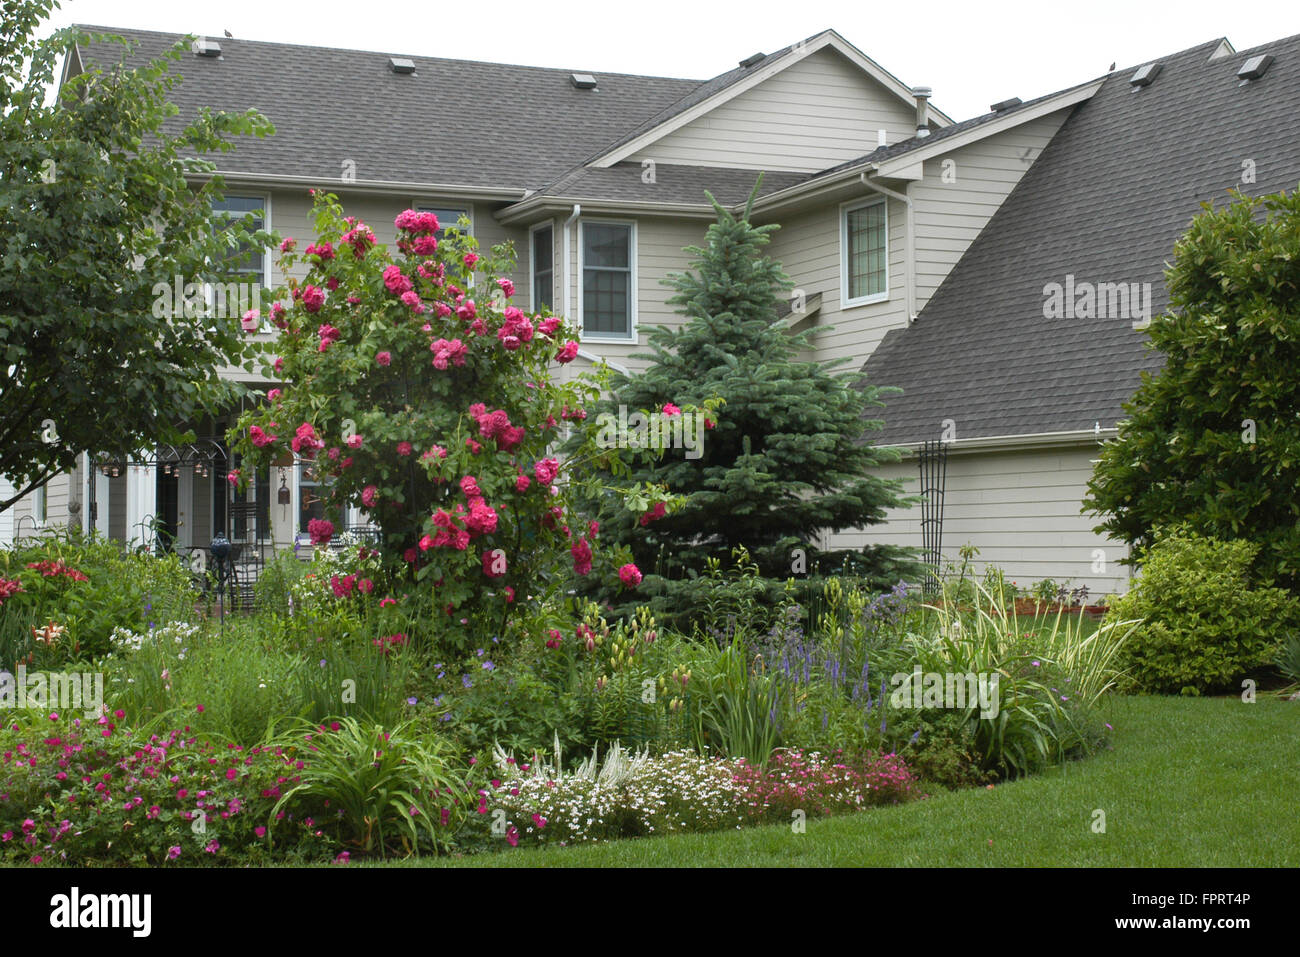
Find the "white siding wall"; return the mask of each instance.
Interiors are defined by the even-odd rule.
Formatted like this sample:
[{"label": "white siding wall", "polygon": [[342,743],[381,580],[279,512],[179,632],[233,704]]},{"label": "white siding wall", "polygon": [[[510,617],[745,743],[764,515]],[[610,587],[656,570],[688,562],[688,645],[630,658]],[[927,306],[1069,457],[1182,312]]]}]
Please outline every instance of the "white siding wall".
[{"label": "white siding wall", "polygon": [[[1085,583],[1094,597],[1128,590],[1129,569],[1117,563],[1128,555],[1128,547],[1091,531],[1099,520],[1080,511],[1097,448],[1087,447],[1014,452],[953,454],[948,457],[942,543],[944,559],[959,563],[958,549],[968,542],[981,549],[974,569],[981,575],[986,564],[997,565],[1022,588],[1047,577],[1072,587]],[[920,505],[891,511],[885,524],[831,536],[831,547],[859,547],[874,543],[921,546]],[[918,465],[914,459],[880,469],[881,478],[903,478],[907,494],[917,494],[919,487]],[[1097,549],[1104,551],[1105,573],[1094,572]]]},{"label": "white siding wall", "polygon": [[877,144],[877,130],[886,128],[890,144],[915,133],[915,108],[887,91],[837,52],[825,48],[647,146],[630,160],[652,159],[658,163],[815,172],[873,151]]},{"label": "white siding wall", "polygon": [[[46,521],[40,526],[34,525],[35,511],[35,493],[28,493],[5,513],[12,516],[13,534],[17,537],[27,538],[36,535],[48,534],[54,531],[66,531],[69,519],[69,492],[74,473],[63,473],[53,477],[46,485]],[[79,490],[75,498],[80,499]]]}]

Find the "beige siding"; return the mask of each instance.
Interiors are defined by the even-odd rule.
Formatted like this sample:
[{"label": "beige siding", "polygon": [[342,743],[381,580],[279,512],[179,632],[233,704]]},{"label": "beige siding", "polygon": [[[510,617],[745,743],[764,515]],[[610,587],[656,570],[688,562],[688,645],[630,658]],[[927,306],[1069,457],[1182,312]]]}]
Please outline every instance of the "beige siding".
[{"label": "beige siding", "polygon": [[[889,247],[888,299],[882,302],[843,308],[841,282],[840,202],[825,203],[814,208],[796,213],[782,212],[775,219],[782,227],[775,234],[769,248],[773,257],[779,260],[795,285],[809,297],[821,294],[821,310],[811,323],[818,360],[850,358],[849,368],[861,365],[888,331],[907,324],[905,272],[905,205],[890,198],[887,203]],[[874,195],[864,188],[854,195],[854,200],[870,198]]]},{"label": "beige siding", "polygon": [[[46,519],[43,525],[35,525],[35,493],[30,493],[18,501],[9,511],[12,516],[14,535],[20,538],[66,531],[69,520],[69,492],[74,473],[62,473],[53,477],[46,485]],[[81,497],[78,491],[76,498],[79,503]]]},{"label": "beige siding", "polygon": [[892,144],[915,133],[915,110],[866,75],[837,52],[825,48],[652,143],[630,158],[636,161],[651,159],[658,163],[782,170],[817,171],[875,150],[878,130],[885,129]]},{"label": "beige siding", "polygon": [[[636,324],[637,337],[635,342],[604,342],[585,337],[581,344],[584,350],[633,369],[644,368],[645,362],[629,358],[631,353],[647,351],[647,329],[656,325],[678,326],[682,320],[665,301],[674,292],[660,282],[670,273],[683,271],[689,264],[683,247],[702,244],[708,224],[706,220],[683,220],[660,217],[645,217],[636,221]],[[581,281],[578,252],[580,219],[570,228],[571,262],[570,288],[572,324],[581,327]],[[557,243],[563,243],[562,227],[557,233]],[[590,219],[617,219],[617,217],[590,217]],[[557,312],[563,309],[563,298],[557,305]]]},{"label": "beige siding", "polygon": [[[1070,110],[1061,110],[925,163],[923,179],[911,184],[909,193],[913,201],[916,234],[917,310],[921,309],[1063,123]],[[951,181],[944,182],[945,168]]]},{"label": "beige siding", "polygon": [[[1128,568],[1117,563],[1128,555],[1128,547],[1091,531],[1098,519],[1082,514],[1081,506],[1097,449],[1090,447],[975,454],[952,454],[948,458],[941,548],[945,559],[959,564],[958,549],[968,542],[981,549],[974,570],[981,575],[986,564],[997,565],[1022,588],[1047,577],[1072,587],[1084,584],[1095,597],[1128,589]],[[869,544],[921,545],[920,505],[891,511],[885,524],[831,536],[832,547],[860,547]],[[908,495],[918,493],[919,477],[915,459],[882,468],[879,473],[884,478],[903,478]],[[1098,549],[1104,553],[1105,572],[1093,571]]]}]

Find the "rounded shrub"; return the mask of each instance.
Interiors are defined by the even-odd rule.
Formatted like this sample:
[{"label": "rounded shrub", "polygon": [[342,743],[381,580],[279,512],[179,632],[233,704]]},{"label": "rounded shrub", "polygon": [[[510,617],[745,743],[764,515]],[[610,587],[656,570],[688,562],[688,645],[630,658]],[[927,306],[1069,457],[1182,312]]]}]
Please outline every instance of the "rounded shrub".
[{"label": "rounded shrub", "polygon": [[1283,636],[1296,627],[1300,608],[1284,589],[1253,582],[1249,573],[1260,546],[1245,540],[1227,542],[1197,534],[1185,526],[1166,529],[1150,548],[1142,550],[1142,574],[1131,591],[1113,605],[1108,616],[1116,621],[1142,620],[1123,648],[1122,661],[1130,690],[1194,695],[1226,690],[1250,671],[1265,665],[1273,658]]}]

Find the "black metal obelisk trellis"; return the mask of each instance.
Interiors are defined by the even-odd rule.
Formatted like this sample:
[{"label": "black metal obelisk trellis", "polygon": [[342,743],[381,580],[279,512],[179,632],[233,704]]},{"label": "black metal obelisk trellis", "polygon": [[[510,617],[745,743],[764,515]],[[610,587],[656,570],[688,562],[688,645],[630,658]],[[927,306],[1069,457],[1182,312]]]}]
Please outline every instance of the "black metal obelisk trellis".
[{"label": "black metal obelisk trellis", "polygon": [[922,556],[928,570],[923,586],[923,595],[930,596],[937,594],[940,589],[939,574],[941,566],[941,547],[946,476],[947,443],[937,440],[925,440],[918,452],[918,463],[920,476]]}]

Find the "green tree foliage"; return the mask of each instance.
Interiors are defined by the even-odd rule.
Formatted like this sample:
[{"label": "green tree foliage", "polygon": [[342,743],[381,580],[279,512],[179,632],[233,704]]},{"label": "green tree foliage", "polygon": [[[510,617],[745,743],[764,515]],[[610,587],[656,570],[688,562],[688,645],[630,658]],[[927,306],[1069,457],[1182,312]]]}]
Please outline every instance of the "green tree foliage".
[{"label": "green tree foliage", "polygon": [[[804,361],[799,354],[810,347],[807,333],[793,334],[778,313],[778,300],[792,284],[778,263],[764,253],[776,224],[758,226],[749,221],[757,185],[743,214],[736,216],[709,197],[718,215],[702,246],[687,247],[693,270],[666,279],[676,292],[668,300],[686,320],[677,328],[655,327],[649,334],[649,365],[643,373],[614,377],[612,396],[599,411],[612,416],[625,409],[719,408],[716,417],[705,410],[698,448],[670,448],[661,459],[631,472],[629,482],[656,485],[685,500],[662,516],[629,514],[615,501],[602,514],[602,534],[631,548],[639,566],[650,573],[641,591],[661,597],[656,607],[665,610],[688,598],[711,558],[728,561],[733,549],[743,545],[766,578],[779,579],[816,571],[820,557],[813,544],[821,532],[879,524],[888,508],[900,504],[900,483],[871,474],[880,463],[898,461],[898,451],[871,445],[867,436],[883,424],[869,415],[889,390],[870,386],[851,373],[835,371],[839,363]],[[850,553],[865,574],[880,574],[882,584],[897,582],[901,549]]]},{"label": "green tree foliage", "polygon": [[1300,590],[1300,376],[1300,194],[1278,194],[1255,198],[1238,197],[1221,209],[1207,205],[1175,247],[1175,262],[1167,274],[1171,309],[1150,324],[1150,346],[1165,357],[1159,374],[1143,374],[1139,388],[1127,405],[1117,440],[1104,447],[1084,504],[1105,519],[1098,528],[1140,548],[1152,545],[1157,525],[1183,521],[1200,534],[1224,540],[1246,539],[1260,546],[1253,570],[1258,580]]},{"label": "green tree foliage", "polygon": [[[18,495],[0,503],[0,511],[69,466],[83,450],[124,455],[152,442],[180,439],[179,424],[228,402],[239,387],[220,380],[217,370],[249,359],[237,313],[217,318],[212,310],[185,309],[172,294],[160,299],[159,288],[190,285],[196,303],[204,284],[225,283],[224,266],[243,245],[264,246],[272,237],[252,228],[252,220],[214,222],[212,203],[223,186],[204,154],[232,150],[234,135],[273,133],[270,123],[256,112],[229,114],[203,111],[183,122],[166,96],[177,78],[168,74],[169,61],[182,57],[183,43],[156,60],[128,67],[123,56],[111,69],[90,69],[64,83],[56,100],[46,103],[59,54],[93,42],[102,62],[121,40],[61,30],[41,41],[34,34],[55,4],[53,0],[13,0],[4,3],[0,42],[0,370],[0,472],[14,482]],[[189,177],[207,178],[201,187],[192,186]]]}]

